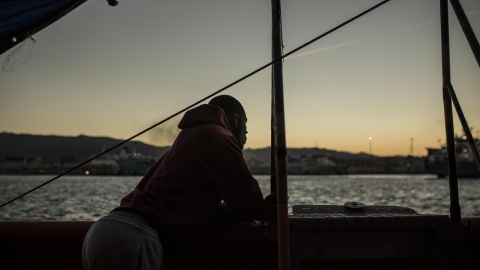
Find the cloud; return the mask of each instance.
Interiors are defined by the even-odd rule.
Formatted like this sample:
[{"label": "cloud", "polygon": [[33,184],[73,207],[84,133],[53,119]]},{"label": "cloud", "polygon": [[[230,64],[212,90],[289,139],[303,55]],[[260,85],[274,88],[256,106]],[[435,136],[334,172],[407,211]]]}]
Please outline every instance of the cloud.
[{"label": "cloud", "polygon": [[[354,44],[371,40],[379,38],[385,35],[375,34],[377,35],[372,35],[367,37],[349,41],[317,49],[304,52],[297,53],[289,56],[284,59],[292,59],[309,55],[319,53],[336,49]],[[386,36],[396,33],[408,31],[427,26],[438,24],[440,22],[437,20],[432,20],[426,22],[397,29]],[[474,10],[466,12],[467,16],[476,14],[478,10]]]},{"label": "cloud", "polygon": [[378,35],[375,35],[359,39],[349,41],[321,48],[304,52],[302,53],[297,53],[289,56],[284,59],[288,60],[286,59],[292,59],[309,55],[323,52],[343,47],[362,42],[378,38],[382,35],[376,34]]}]

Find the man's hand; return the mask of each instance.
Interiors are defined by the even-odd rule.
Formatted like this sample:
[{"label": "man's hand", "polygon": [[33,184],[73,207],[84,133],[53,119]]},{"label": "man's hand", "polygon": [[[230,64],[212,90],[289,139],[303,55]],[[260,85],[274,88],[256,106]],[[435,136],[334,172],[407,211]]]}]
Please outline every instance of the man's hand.
[{"label": "man's hand", "polygon": [[276,221],[277,219],[277,193],[275,192],[276,193],[272,193],[265,197],[264,202],[265,213],[267,221]]}]

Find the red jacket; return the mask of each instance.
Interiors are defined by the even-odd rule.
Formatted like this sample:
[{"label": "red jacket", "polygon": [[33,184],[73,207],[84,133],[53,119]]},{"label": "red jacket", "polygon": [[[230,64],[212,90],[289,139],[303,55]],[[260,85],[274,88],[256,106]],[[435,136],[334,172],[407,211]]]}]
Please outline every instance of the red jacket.
[{"label": "red jacket", "polygon": [[263,196],[257,181],[251,175],[235,138],[229,130],[225,114],[221,108],[213,105],[202,105],[186,112],[179,125],[181,131],[169,151],[162,156],[143,178],[132,192],[123,198],[119,207],[113,210],[127,210],[137,213],[153,225],[158,232],[163,245],[166,250],[181,248],[193,237],[209,230],[220,222],[225,221],[226,213],[233,219],[246,221],[263,218]]}]

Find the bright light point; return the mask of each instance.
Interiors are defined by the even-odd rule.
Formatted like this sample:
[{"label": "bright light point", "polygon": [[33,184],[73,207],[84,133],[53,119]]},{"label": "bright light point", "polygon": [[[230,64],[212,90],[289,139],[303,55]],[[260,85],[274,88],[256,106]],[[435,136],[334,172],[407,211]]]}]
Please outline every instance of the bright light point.
[{"label": "bright light point", "polygon": [[85,174],[88,175],[89,175],[89,171],[85,171]]},{"label": "bright light point", "polygon": [[369,137],[370,142],[373,138],[371,137]]}]

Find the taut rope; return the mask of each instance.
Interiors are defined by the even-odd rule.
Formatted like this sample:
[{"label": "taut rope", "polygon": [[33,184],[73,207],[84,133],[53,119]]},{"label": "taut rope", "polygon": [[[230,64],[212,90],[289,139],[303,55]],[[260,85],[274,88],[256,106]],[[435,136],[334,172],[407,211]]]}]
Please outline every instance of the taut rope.
[{"label": "taut rope", "polygon": [[0,205],[1,208],[48,184],[69,173],[92,161],[113,150],[156,127],[173,118],[206,100],[222,92],[244,80],[252,76],[275,63],[282,60],[287,57],[313,43],[344,26],[370,12],[391,0],[385,0],[357,15],[326,32],[309,41],[280,57],[262,66],[222,88],[216,91],[202,99],[183,109],[159,122],[127,139],[81,163],[59,175],[22,194]]}]

